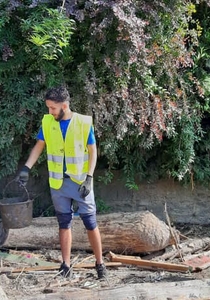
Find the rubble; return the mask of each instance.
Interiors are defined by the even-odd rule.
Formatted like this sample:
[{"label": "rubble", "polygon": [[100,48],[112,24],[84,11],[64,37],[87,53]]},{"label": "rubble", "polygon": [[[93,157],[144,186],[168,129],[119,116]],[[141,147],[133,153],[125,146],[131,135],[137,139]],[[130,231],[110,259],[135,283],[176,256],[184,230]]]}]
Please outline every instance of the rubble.
[{"label": "rubble", "polygon": [[0,250],[0,286],[6,298],[0,295],[1,300],[43,300],[47,299],[54,300],[66,299],[83,300],[114,300],[130,299],[157,300],[183,300],[187,299],[206,300],[210,300],[210,234],[209,227],[194,226],[186,227],[184,225],[179,227],[180,235],[180,242],[176,245],[168,245],[164,249],[152,252],[138,253],[131,255],[109,251],[103,252],[104,260],[108,270],[108,277],[103,280],[98,280],[94,269],[95,261],[94,255],[87,251],[82,250],[73,251],[72,256],[73,274],[71,278],[64,278],[59,275],[59,268],[61,261],[60,250],[47,248],[37,249],[15,249],[8,247],[2,247]]}]

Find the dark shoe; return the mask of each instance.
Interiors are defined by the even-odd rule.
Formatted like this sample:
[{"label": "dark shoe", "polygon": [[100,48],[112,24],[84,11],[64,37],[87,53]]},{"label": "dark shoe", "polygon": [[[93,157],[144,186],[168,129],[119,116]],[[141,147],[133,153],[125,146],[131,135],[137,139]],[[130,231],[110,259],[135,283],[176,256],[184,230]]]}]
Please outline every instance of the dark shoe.
[{"label": "dark shoe", "polygon": [[107,276],[107,272],[106,267],[104,263],[100,264],[97,264],[97,262],[95,266],[98,276],[99,279],[104,278]]},{"label": "dark shoe", "polygon": [[66,265],[65,262],[63,262],[60,267],[59,272],[59,274],[63,276],[64,277],[70,277],[71,275],[71,268]]}]

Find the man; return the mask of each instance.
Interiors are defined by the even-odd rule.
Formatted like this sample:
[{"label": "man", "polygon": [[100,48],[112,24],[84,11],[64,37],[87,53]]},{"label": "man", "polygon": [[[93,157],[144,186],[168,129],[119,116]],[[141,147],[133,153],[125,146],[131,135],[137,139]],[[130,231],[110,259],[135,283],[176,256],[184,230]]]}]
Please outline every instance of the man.
[{"label": "man", "polygon": [[78,212],[87,230],[89,241],[95,255],[96,261],[96,270],[99,278],[106,277],[106,268],[103,262],[102,255],[102,249],[100,233],[96,221],[96,207],[94,198],[93,183],[92,179],[96,164],[97,158],[97,152],[95,138],[92,123],[92,117],[79,114],[71,111],[70,106],[70,97],[66,88],[62,87],[48,89],[44,100],[50,113],[43,116],[42,125],[37,137],[37,141],[30,154],[28,159],[19,174],[17,178],[23,185],[26,185],[29,178],[29,172],[39,157],[46,145],[49,176],[49,180],[51,195],[55,211],[59,226],[59,237],[63,262],[60,267],[60,273],[64,276],[70,276],[70,262],[72,239],[71,226],[73,214],[73,199],[77,202],[78,208]]}]

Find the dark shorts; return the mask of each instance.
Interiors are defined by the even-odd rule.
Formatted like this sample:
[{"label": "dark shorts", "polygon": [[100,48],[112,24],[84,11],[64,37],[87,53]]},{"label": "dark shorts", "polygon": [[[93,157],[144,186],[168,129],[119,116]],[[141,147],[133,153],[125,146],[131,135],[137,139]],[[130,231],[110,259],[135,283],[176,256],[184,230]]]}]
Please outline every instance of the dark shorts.
[{"label": "dark shorts", "polygon": [[96,212],[96,208],[94,194],[93,188],[90,193],[90,194],[83,199],[84,198],[81,198],[78,191],[79,185],[71,180],[70,178],[63,178],[63,183],[60,189],[55,189],[51,188],[51,195],[54,207],[56,212],[64,213],[65,214],[72,213],[73,211],[72,205],[74,199],[77,203],[78,208],[77,212],[80,214],[95,214]]}]

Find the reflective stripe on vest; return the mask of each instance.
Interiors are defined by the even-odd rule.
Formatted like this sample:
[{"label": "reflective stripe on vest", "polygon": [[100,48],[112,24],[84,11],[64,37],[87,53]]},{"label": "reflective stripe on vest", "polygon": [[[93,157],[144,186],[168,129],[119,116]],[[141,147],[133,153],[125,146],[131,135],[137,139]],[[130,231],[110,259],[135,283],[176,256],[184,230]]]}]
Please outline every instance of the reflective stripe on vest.
[{"label": "reflective stripe on vest", "polygon": [[50,187],[57,189],[61,187],[63,180],[63,164],[64,156],[65,154],[66,170],[66,174],[70,176],[72,180],[79,184],[80,184],[85,180],[88,170],[88,161],[87,142],[91,126],[92,126],[92,117],[73,113],[73,116],[68,127],[66,134],[65,141],[63,139],[61,131],[59,122],[56,121],[52,115],[44,115],[42,122],[42,126],[44,137],[47,147],[48,168],[49,174],[49,179]]},{"label": "reflective stripe on vest", "polygon": [[49,154],[47,155],[48,161],[50,161],[58,163],[62,163],[63,159],[63,156],[58,156]]},{"label": "reflective stripe on vest", "polygon": [[84,159],[80,157],[67,157],[66,159],[66,163],[73,164],[80,164],[84,161],[82,160],[87,161],[88,161],[88,154],[85,154],[84,157]]},{"label": "reflective stripe on vest", "polygon": [[[78,164],[83,162],[83,160],[86,161],[88,161],[88,154],[85,154],[84,157],[84,159],[80,157],[67,157],[66,159],[66,163],[73,164]],[[64,156],[58,156],[49,154],[47,155],[48,161],[50,161],[60,163],[62,163],[63,157]]]},{"label": "reflective stripe on vest", "polygon": [[63,173],[58,173],[49,171],[49,174],[50,178],[57,179],[63,179]]}]

